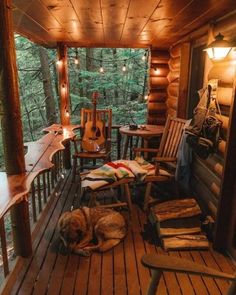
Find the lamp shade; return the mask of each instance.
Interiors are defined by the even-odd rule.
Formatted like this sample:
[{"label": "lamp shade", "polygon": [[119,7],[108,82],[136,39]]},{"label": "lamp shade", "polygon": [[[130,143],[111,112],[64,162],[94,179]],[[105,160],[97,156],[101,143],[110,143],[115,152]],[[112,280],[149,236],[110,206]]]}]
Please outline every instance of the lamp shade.
[{"label": "lamp shade", "polygon": [[215,60],[220,60],[225,58],[228,54],[232,48],[231,44],[228,41],[224,40],[224,36],[223,35],[219,33],[215,38],[215,40],[207,46],[207,48],[203,50],[206,51],[207,51],[209,58]]}]

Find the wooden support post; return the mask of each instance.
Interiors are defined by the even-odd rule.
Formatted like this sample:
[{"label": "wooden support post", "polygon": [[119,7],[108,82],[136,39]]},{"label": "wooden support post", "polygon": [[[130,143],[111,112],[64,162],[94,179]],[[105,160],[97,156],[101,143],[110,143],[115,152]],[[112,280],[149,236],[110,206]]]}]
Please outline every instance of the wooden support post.
[{"label": "wooden support post", "polygon": [[190,62],[191,48],[190,43],[184,42],[181,46],[181,55],[180,70],[179,91],[178,102],[177,113],[177,117],[185,119],[187,115],[187,106],[188,92],[189,76]]},{"label": "wooden support post", "polygon": [[[221,185],[221,191],[220,198],[218,206],[217,215],[216,229],[215,234],[214,247],[218,250],[224,250],[226,249],[230,251],[232,255],[235,250],[235,244],[233,240],[235,239],[235,230],[236,216],[235,212],[236,206],[236,156],[235,158],[236,150],[236,132],[235,134],[236,126],[236,91],[234,85],[234,92],[233,97],[231,103],[231,109],[229,125],[227,142],[223,175]],[[233,254],[236,255],[236,253]]]},{"label": "wooden support post", "polygon": [[25,172],[25,165],[24,154],[22,125],[20,107],[20,103],[18,85],[18,78],[16,62],[15,43],[14,44],[13,26],[11,10],[12,5],[11,0],[2,0],[0,3],[0,108],[2,120],[2,132],[4,148],[4,156],[7,175],[17,174]]},{"label": "wooden support post", "polygon": [[31,236],[30,225],[29,216],[28,201],[24,200],[14,206],[11,210],[12,229],[13,233],[13,240],[15,252],[16,255],[20,255],[23,257],[27,257],[31,255],[32,253],[32,245]]},{"label": "wooden support post", "polygon": [[[2,0],[0,3],[0,108],[2,120],[2,134],[3,138],[6,173],[9,175],[19,174],[25,172],[25,165],[23,139],[23,133],[20,108],[20,104],[18,84],[18,78],[13,28],[12,13],[12,0]],[[13,231],[13,237],[15,246],[15,250],[19,255],[27,256],[31,254],[32,250],[30,227],[28,215],[28,204],[24,202],[14,206],[11,210],[11,215],[14,220],[15,228]]]},{"label": "wooden support post", "polygon": [[[67,49],[66,45],[62,43],[58,43],[57,49],[58,55],[57,67],[58,71],[59,92],[60,100],[60,114],[61,124],[64,125],[69,125],[70,123],[70,108],[69,89],[68,70],[67,53]],[[64,165],[66,169],[70,169],[71,168],[70,153],[70,143],[66,143],[65,147],[64,156]]]}]

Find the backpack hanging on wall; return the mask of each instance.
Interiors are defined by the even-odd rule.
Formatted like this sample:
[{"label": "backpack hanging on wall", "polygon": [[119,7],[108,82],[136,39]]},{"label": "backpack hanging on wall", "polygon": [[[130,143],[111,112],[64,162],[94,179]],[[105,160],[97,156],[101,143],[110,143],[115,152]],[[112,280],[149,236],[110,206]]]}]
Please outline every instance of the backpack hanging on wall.
[{"label": "backpack hanging on wall", "polygon": [[[222,121],[216,117],[217,110],[221,118],[221,114],[219,106],[216,95],[212,95],[212,87],[210,84],[206,87],[198,91],[200,99],[199,103],[195,109],[194,114],[189,126],[185,131],[187,135],[186,141],[198,156],[205,159],[211,154],[215,153],[217,151],[219,143],[221,139],[220,134],[221,133]],[[215,85],[214,94],[216,91],[216,81],[214,81]]]}]

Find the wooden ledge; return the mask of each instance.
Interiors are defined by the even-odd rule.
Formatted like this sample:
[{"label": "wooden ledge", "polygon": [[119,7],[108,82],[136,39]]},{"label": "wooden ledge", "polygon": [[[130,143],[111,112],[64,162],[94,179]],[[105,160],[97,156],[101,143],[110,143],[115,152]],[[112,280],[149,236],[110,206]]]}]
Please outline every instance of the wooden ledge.
[{"label": "wooden ledge", "polygon": [[58,124],[54,124],[43,130],[48,133],[38,140],[34,142],[30,142],[25,144],[28,148],[27,152],[25,156],[26,168],[26,172],[21,174],[13,175],[8,176],[5,172],[0,172],[0,219],[9,210],[12,205],[19,202],[24,199],[29,192],[31,184],[35,177],[43,171],[48,170],[53,167],[52,158],[54,154],[60,150],[64,149],[63,143],[70,140],[76,135],[73,130],[81,127],[78,125],[70,125],[62,126]]}]

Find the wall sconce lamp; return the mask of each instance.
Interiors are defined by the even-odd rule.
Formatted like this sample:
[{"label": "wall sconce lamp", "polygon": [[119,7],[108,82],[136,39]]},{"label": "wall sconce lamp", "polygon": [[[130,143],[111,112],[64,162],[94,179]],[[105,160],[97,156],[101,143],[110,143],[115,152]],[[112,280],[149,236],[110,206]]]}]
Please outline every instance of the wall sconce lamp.
[{"label": "wall sconce lamp", "polygon": [[224,40],[224,36],[223,35],[219,33],[215,38],[215,40],[207,46],[207,48],[203,50],[206,51],[207,51],[209,58],[213,60],[221,60],[225,58],[228,54],[232,48],[232,46],[228,41]]}]

